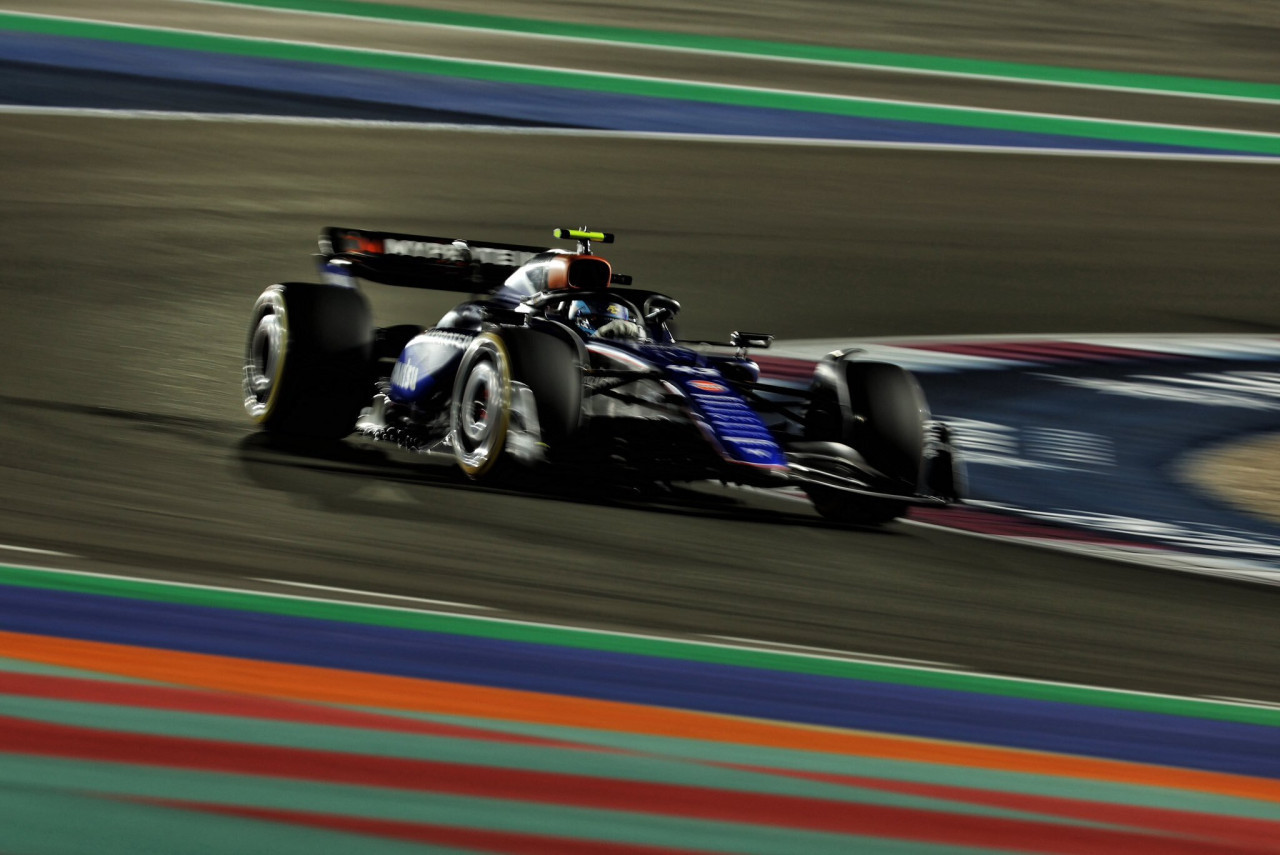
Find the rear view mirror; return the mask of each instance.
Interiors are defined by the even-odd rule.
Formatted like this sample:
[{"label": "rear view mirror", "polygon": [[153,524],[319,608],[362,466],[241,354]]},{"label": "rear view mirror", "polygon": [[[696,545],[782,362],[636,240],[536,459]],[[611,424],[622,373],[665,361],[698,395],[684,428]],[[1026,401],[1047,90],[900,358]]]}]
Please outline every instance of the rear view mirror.
[{"label": "rear view mirror", "polygon": [[680,303],[674,299],[663,295],[653,294],[644,301],[643,312],[646,322],[652,324],[659,324],[664,323],[674,318],[681,308]]},{"label": "rear view mirror", "polygon": [[766,334],[735,331],[731,333],[730,340],[731,345],[741,348],[746,348],[753,347],[763,349],[769,348],[774,337],[770,334]]}]

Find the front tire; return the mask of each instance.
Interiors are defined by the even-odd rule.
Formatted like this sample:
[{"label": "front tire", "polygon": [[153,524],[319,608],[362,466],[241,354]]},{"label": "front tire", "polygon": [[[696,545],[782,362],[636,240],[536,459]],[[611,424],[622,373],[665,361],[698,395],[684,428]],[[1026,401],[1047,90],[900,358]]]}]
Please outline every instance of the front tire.
[{"label": "front tire", "polygon": [[477,336],[464,355],[454,387],[450,416],[450,440],[456,462],[465,474],[472,479],[493,478],[505,467],[505,447],[510,425],[512,401],[512,376],[510,355],[500,336],[486,332]]},{"label": "front tire", "polygon": [[[841,360],[821,365],[815,379],[814,402],[806,422],[806,439],[839,442],[853,449],[882,479],[874,485],[879,492],[913,496],[920,486],[925,450],[925,425],[929,417],[928,407],[918,382],[909,372],[895,364]],[[805,488],[818,514],[834,522],[861,525],[882,525],[907,513],[908,502],[873,498],[814,484]]]},{"label": "front tire", "polygon": [[369,370],[374,332],[369,307],[362,294],[352,288],[308,283],[275,284],[262,293],[255,304],[245,350],[243,384],[245,408],[251,419],[267,431],[281,435],[340,440],[351,433],[361,409],[370,399]]}]

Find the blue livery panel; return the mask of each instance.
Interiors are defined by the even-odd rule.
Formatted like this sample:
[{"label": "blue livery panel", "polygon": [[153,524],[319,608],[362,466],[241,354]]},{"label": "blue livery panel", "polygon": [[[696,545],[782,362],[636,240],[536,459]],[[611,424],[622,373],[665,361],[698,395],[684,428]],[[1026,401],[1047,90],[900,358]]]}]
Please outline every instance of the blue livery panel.
[{"label": "blue livery panel", "polygon": [[670,377],[688,397],[690,407],[726,459],[751,466],[782,469],[786,467],[785,455],[759,416],[749,404],[729,386],[715,369],[672,365],[667,368]]},{"label": "blue livery panel", "polygon": [[403,350],[391,375],[390,399],[398,404],[420,405],[436,397],[449,394],[463,354],[477,333],[473,331],[432,329],[412,339]]}]

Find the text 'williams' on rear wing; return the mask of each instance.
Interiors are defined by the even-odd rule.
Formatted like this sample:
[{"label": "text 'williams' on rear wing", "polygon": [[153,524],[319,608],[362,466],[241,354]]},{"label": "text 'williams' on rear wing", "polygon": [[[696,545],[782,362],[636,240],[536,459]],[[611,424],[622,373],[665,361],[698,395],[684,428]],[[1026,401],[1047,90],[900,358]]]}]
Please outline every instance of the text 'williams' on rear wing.
[{"label": "text 'williams' on rear wing", "polygon": [[327,277],[357,277],[388,285],[473,293],[495,290],[517,269],[539,254],[549,252],[547,248],[512,244],[482,243],[450,238],[333,227],[323,229],[320,239],[320,263],[322,271]]}]

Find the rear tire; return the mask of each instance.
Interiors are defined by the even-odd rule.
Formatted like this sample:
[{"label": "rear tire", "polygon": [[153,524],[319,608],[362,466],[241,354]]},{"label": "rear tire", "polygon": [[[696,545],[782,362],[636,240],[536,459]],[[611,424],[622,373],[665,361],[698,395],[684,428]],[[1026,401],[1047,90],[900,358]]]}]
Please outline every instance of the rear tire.
[{"label": "rear tire", "polygon": [[374,333],[369,307],[363,295],[352,288],[324,284],[288,283],[272,285],[258,298],[253,311],[245,353],[243,385],[246,412],[265,430],[280,435],[339,440],[352,432],[359,413],[371,398],[370,363]]}]

